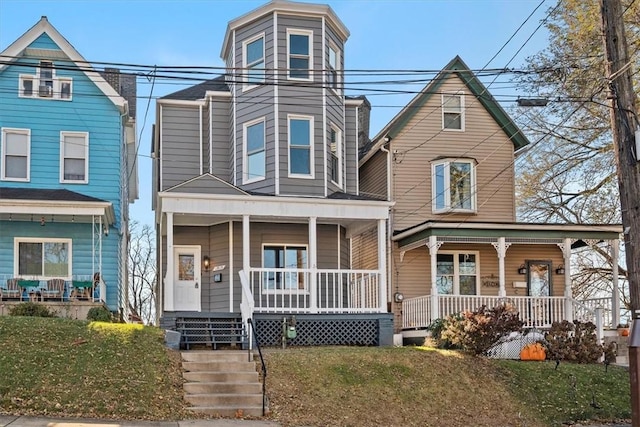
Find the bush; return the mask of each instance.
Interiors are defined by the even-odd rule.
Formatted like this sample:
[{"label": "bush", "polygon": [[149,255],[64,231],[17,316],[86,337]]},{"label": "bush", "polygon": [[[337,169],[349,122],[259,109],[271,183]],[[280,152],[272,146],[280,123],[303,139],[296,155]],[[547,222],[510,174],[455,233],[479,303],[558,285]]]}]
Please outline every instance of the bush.
[{"label": "bush", "polygon": [[26,302],[14,306],[9,309],[9,316],[20,316],[43,317],[56,317],[56,313],[52,311],[46,306],[32,302]]},{"label": "bush", "polygon": [[112,322],[112,314],[109,310],[104,307],[100,306],[101,307],[94,307],[89,310],[87,316],[87,320],[91,321],[106,322]]},{"label": "bush", "polygon": [[431,334],[430,340],[435,343],[435,346],[442,349],[460,349],[460,347],[456,345],[447,339],[442,338],[443,331],[447,329],[450,323],[449,319],[454,318],[458,319],[462,316],[460,314],[456,314],[451,316],[447,318],[441,318],[434,320],[431,324],[427,329]]},{"label": "bush", "polygon": [[466,311],[458,315],[448,317],[440,334],[440,342],[447,343],[468,353],[476,355],[483,355],[505,336],[513,332],[520,332],[524,323],[519,319],[518,313],[511,304],[502,304],[490,309],[483,305],[475,311]]},{"label": "bush", "polygon": [[575,363],[596,363],[603,354],[604,347],[598,343],[595,331],[597,327],[591,322],[581,322],[576,320],[572,323],[564,319],[562,322],[554,322],[549,331],[545,335],[545,342],[543,342],[547,353],[547,359],[557,361],[555,362],[565,361]]}]

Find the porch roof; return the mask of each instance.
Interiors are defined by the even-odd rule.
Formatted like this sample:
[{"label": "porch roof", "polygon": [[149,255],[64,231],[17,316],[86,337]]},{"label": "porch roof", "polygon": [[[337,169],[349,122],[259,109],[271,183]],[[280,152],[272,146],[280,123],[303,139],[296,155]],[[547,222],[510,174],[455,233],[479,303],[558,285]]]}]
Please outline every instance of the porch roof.
[{"label": "porch roof", "polygon": [[570,238],[579,242],[576,246],[582,246],[584,240],[614,240],[619,238],[623,226],[615,224],[600,224],[594,225],[572,224],[524,223],[447,222],[427,221],[413,227],[394,233],[392,240],[398,242],[399,248],[409,249],[426,243],[431,235],[443,238],[472,238],[488,242],[495,241],[500,237],[515,239],[521,239],[524,244],[527,239],[542,241],[546,240]]}]

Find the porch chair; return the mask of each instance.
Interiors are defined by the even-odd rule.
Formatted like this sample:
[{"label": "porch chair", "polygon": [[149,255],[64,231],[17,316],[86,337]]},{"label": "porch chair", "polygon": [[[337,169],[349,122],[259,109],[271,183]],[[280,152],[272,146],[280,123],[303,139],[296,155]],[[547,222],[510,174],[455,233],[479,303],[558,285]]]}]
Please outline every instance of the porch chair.
[{"label": "porch chair", "polygon": [[11,278],[6,280],[6,287],[0,287],[0,300],[12,298],[17,298],[21,299],[22,295],[22,289],[18,285],[18,278]]},{"label": "porch chair", "polygon": [[64,296],[65,284],[64,279],[56,278],[47,280],[47,287],[41,291],[43,299],[49,298],[54,299],[59,298],[61,302]]}]

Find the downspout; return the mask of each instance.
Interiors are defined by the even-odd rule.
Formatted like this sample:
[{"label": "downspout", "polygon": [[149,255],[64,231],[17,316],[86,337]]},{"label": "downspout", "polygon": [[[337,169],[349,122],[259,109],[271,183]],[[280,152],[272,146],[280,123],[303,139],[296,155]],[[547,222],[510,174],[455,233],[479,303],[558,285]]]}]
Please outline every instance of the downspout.
[{"label": "downspout", "polygon": [[[392,247],[391,242],[393,208],[390,208],[389,213],[389,217],[387,221],[387,273],[388,299],[393,295],[393,276],[390,272],[394,271],[392,267],[393,259],[391,251]],[[390,150],[386,149],[384,145],[380,147],[381,151],[387,154],[387,201],[391,201],[392,178],[391,175],[392,159]],[[390,146],[390,137],[385,137],[389,139],[388,143]]]}]

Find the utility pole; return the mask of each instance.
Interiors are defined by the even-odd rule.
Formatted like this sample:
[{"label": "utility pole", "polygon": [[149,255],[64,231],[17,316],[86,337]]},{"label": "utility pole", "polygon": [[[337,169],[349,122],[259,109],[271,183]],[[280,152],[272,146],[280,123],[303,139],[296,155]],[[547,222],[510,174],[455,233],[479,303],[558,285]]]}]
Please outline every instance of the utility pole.
[{"label": "utility pole", "polygon": [[635,102],[636,96],[633,90],[631,66],[628,52],[623,20],[623,12],[620,0],[600,0],[604,46],[606,55],[605,70],[609,85],[610,113],[617,167],[617,174],[620,194],[624,242],[633,322],[632,332],[629,342],[629,366],[631,393],[632,427],[640,427],[640,383],[639,379],[640,367],[640,285],[638,275],[640,271],[640,210],[640,171],[636,141],[636,130],[640,124],[637,120]]}]

